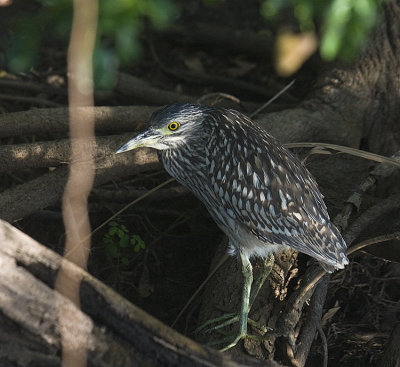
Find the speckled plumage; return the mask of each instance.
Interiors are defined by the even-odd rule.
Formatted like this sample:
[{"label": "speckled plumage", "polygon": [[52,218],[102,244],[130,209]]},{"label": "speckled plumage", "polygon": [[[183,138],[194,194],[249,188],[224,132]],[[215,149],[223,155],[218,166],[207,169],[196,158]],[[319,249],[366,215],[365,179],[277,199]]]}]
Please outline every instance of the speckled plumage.
[{"label": "speckled plumage", "polygon": [[181,183],[189,188],[205,205],[218,225],[229,236],[232,253],[239,247],[243,247],[248,257],[257,256],[267,257],[268,253],[284,250],[288,246],[315,258],[328,270],[335,268],[343,268],[348,262],[345,252],[346,245],[338,230],[330,221],[327,209],[314,179],[301,162],[278,141],[244,115],[233,110],[192,105],[171,105],[155,113],[151,120],[151,126],[163,125],[168,121],[181,121],[192,120],[198,122],[190,126],[190,134],[183,139],[176,139],[170,147],[159,151],[159,156],[167,171]]}]

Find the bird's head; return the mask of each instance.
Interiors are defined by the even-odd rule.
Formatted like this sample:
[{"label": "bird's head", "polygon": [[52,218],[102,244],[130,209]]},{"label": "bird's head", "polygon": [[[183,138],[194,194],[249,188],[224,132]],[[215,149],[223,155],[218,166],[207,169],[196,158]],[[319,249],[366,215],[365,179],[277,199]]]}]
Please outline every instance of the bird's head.
[{"label": "bird's head", "polygon": [[116,153],[124,152],[141,147],[150,147],[159,150],[173,149],[187,143],[192,139],[198,137],[198,134],[204,133],[203,128],[203,122],[209,115],[209,108],[201,105],[185,104],[174,104],[165,107],[153,113],[150,121],[150,125],[148,129],[129,141],[116,151]]}]

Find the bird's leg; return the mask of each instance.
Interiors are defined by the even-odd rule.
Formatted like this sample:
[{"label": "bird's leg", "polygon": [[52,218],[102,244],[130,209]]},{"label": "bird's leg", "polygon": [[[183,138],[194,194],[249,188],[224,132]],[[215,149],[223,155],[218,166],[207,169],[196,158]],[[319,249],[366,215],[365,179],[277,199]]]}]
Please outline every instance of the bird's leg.
[{"label": "bird's leg", "polygon": [[255,300],[266,279],[267,279],[272,269],[274,262],[274,257],[272,254],[267,258],[263,260],[263,268],[256,280],[253,282],[253,274],[251,262],[244,253],[240,252],[240,255],[242,263],[242,270],[244,281],[242,297],[242,302],[240,314],[238,315],[239,323],[239,332],[235,339],[227,346],[220,350],[225,351],[235,346],[239,340],[247,336],[247,331],[248,315]]},{"label": "bird's leg", "polygon": [[[221,350],[225,351],[235,346],[239,340],[247,336],[247,323],[249,322],[256,327],[262,330],[263,328],[255,322],[248,319],[248,315],[260,289],[261,289],[271,270],[274,262],[274,257],[271,255],[263,261],[263,268],[253,285],[253,277],[252,266],[247,256],[240,251],[241,262],[242,266],[242,272],[244,280],[242,295],[241,309],[239,314],[229,313],[217,318],[208,321],[196,330],[195,333],[200,331],[217,322],[223,322],[206,330],[207,332],[215,330],[219,330],[226,326],[227,326],[239,321],[239,330],[235,339],[228,345]],[[225,338],[209,343],[209,345],[221,344],[230,339]]]},{"label": "bird's leg", "polygon": [[220,351],[225,351],[233,347],[238,343],[240,339],[244,338],[247,334],[247,326],[251,288],[253,281],[253,277],[252,266],[250,261],[247,255],[241,250],[239,250],[242,266],[242,272],[244,280],[243,288],[242,293],[242,302],[240,311],[239,316],[239,330],[237,335],[235,339],[228,345]]}]

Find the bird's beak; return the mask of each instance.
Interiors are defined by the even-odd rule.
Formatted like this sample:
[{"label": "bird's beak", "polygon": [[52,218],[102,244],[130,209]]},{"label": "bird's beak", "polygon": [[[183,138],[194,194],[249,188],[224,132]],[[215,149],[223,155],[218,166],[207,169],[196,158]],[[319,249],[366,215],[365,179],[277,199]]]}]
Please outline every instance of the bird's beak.
[{"label": "bird's beak", "polygon": [[130,140],[116,151],[117,154],[120,153],[135,149],[141,147],[151,147],[157,144],[159,140],[162,136],[161,132],[153,129],[149,129]]}]

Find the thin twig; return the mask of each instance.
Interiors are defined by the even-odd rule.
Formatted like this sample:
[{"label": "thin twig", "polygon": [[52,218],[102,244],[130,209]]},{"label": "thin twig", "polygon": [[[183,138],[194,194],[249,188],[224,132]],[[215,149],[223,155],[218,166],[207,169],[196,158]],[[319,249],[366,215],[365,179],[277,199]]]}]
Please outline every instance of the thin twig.
[{"label": "thin twig", "polygon": [[220,260],[216,266],[212,269],[206,278],[201,284],[190,298],[186,303],[185,305],[179,313],[171,325],[171,327],[174,327],[177,322],[189,306],[197,296],[203,289],[208,282],[214,275],[217,271],[226,261],[229,257],[230,256],[229,254],[225,254]]},{"label": "thin twig", "polygon": [[391,234],[388,234],[375,237],[361,242],[357,244],[352,246],[347,252],[347,256],[366,247],[372,245],[392,240],[400,240],[400,232],[398,231]]},{"label": "thin twig", "polygon": [[264,104],[255,111],[249,115],[250,118],[254,117],[256,115],[266,108],[268,106],[274,101],[281,95],[289,89],[295,82],[295,80],[293,80],[283,88],[271,98]]},{"label": "thin twig", "polygon": [[171,178],[157,186],[150,190],[145,193],[125,206],[124,207],[109,218],[92,231],[91,236],[103,227],[109,222],[115,218],[131,206],[146,198],[154,192],[167,185],[175,180],[174,178]]},{"label": "thin twig", "polygon": [[300,142],[298,143],[288,143],[283,145],[287,148],[296,148],[313,147],[317,147],[335,150],[344,153],[367,159],[381,163],[385,163],[393,165],[400,168],[400,161],[395,159],[357,149],[339,145],[323,143],[315,142]]},{"label": "thin twig", "polygon": [[[347,250],[346,254],[348,256],[357,251],[365,247],[376,244],[396,239],[400,239],[400,232],[393,232],[395,233],[375,237],[364,241],[352,246]],[[307,294],[323,276],[327,273],[325,270],[321,269],[321,271],[314,276],[306,285],[298,295],[294,303],[293,302],[294,307],[298,307],[299,305]]]},{"label": "thin twig", "polygon": [[327,273],[324,269],[320,269],[320,271],[303,287],[301,291],[297,296],[294,302],[293,303],[293,307],[299,308],[300,307],[300,303],[304,303],[304,301],[307,295],[312,289],[319,280]]},{"label": "thin twig", "polygon": [[226,93],[218,92],[214,92],[216,93],[209,93],[202,96],[196,101],[196,103],[203,104],[207,104],[207,102],[213,98],[214,100],[213,104],[210,105],[214,105],[218,102],[223,99],[232,101],[237,104],[240,105],[241,103],[240,99],[230,94]]},{"label": "thin twig", "polygon": [[320,325],[321,319],[323,312],[323,308],[325,301],[329,283],[329,276],[325,275],[316,287],[314,292],[310,300],[308,311],[304,320],[304,324],[299,335],[296,339],[296,351],[295,356],[300,365],[304,366],[305,364],[315,338],[316,331]]}]

